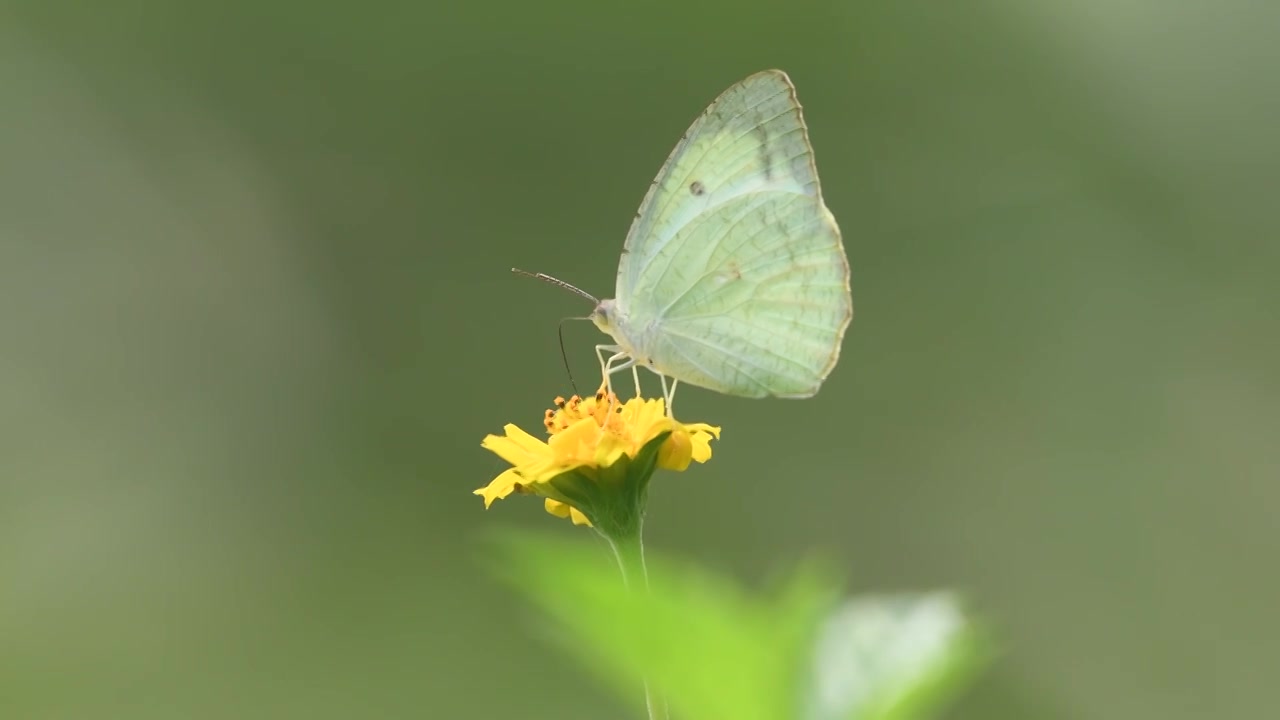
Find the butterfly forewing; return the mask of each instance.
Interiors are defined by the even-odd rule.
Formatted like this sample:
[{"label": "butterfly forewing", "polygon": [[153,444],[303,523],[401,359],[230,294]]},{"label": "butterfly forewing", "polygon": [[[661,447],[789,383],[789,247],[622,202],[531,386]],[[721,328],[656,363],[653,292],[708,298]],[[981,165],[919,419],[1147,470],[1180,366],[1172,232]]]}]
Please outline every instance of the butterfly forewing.
[{"label": "butterfly forewing", "polygon": [[848,267],[836,224],[823,203],[799,104],[786,74],[773,70],[750,77],[724,92],[693,124],[659,173],[629,234],[618,274],[618,308],[629,317],[629,327],[645,330],[631,341],[661,373],[724,393],[752,396],[805,396],[813,394],[834,364],[852,309],[848,286]]},{"label": "butterfly forewing", "polygon": [[678,232],[697,216],[716,212],[719,206],[732,199],[770,190],[818,195],[818,189],[799,108],[790,81],[780,71],[767,71],[752,76],[726,90],[696,119],[666,161],[645,198],[625,241],[625,252],[619,266],[617,296],[622,301],[644,285],[652,286],[667,266],[664,255],[672,245]]}]

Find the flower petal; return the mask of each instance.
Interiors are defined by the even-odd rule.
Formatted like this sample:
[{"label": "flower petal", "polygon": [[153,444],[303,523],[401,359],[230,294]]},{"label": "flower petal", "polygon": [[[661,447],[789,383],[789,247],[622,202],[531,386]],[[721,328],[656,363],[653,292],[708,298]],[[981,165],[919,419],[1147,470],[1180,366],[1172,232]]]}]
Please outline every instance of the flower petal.
[{"label": "flower petal", "polygon": [[716,439],[720,439],[721,428],[717,426],[713,426],[703,423],[693,423],[684,425],[687,430],[692,433],[706,433],[712,435]]},{"label": "flower petal", "polygon": [[593,525],[586,516],[576,508],[570,507],[570,516],[574,525],[590,527]]},{"label": "flower petal", "polygon": [[658,458],[658,466],[662,468],[677,471],[682,471],[688,468],[692,458],[693,446],[690,435],[683,427],[676,427],[659,449]]},{"label": "flower petal", "polygon": [[523,482],[523,478],[513,469],[507,469],[485,487],[473,491],[474,494],[483,496],[486,510],[490,507],[494,500],[505,498],[514,492],[516,487]]},{"label": "flower petal", "polygon": [[557,517],[571,519],[574,525],[581,526],[592,526],[590,522],[583,513],[567,503],[548,498],[544,500],[544,507],[547,512]]},{"label": "flower petal", "polygon": [[552,458],[541,460],[513,469],[518,472],[523,479],[523,485],[531,486],[547,482],[553,479],[561,473],[570,468],[566,463],[557,462]]},{"label": "flower petal", "polygon": [[636,449],[630,448],[625,440],[611,433],[604,433],[595,447],[592,462],[596,467],[610,467],[624,455],[629,454],[634,455]]},{"label": "flower petal", "polygon": [[549,443],[552,448],[559,448],[583,442],[594,442],[595,436],[602,432],[592,418],[583,418],[575,421],[551,437]]},{"label": "flower petal", "polygon": [[710,446],[711,434],[704,432],[697,432],[691,435],[691,459],[699,463],[705,463],[712,457],[712,451]]},{"label": "flower petal", "polygon": [[628,415],[629,424],[633,428],[632,432],[637,441],[637,449],[655,436],[671,422],[665,415],[663,399],[656,399],[648,401],[633,397],[624,407],[624,414]]},{"label": "flower petal", "polygon": [[513,465],[517,466],[549,457],[551,453],[548,445],[513,424],[504,425],[505,436],[487,435],[482,443],[482,447],[491,451]]}]

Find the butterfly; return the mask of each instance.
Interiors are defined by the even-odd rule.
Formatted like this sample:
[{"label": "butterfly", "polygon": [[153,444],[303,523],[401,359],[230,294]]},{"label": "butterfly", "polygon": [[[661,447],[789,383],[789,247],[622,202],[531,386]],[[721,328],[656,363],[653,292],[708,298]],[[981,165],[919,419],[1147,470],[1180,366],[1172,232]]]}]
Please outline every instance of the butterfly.
[{"label": "butterfly", "polygon": [[668,414],[677,384],[683,382],[733,396],[805,398],[814,395],[834,367],[853,311],[847,260],[837,223],[823,201],[811,146],[794,87],[784,71],[770,70],[754,74],[728,88],[696,119],[669,156],[646,195],[628,233],[618,270],[615,298],[599,300],[573,286],[541,274],[536,275],[584,295],[597,303],[589,319],[615,342],[595,347],[605,382],[612,390],[611,375],[630,368],[640,394],[637,367],[644,366],[660,376]]}]

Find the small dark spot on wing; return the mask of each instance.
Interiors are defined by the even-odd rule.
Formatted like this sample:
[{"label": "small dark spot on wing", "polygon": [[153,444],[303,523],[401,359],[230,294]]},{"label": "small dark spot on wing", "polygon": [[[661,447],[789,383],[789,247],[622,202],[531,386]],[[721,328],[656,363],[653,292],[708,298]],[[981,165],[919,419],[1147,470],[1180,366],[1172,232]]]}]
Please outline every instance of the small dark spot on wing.
[{"label": "small dark spot on wing", "polygon": [[689,189],[694,196],[703,196],[707,190],[701,181],[695,180],[690,184]]},{"label": "small dark spot on wing", "polygon": [[773,172],[773,164],[769,148],[770,136],[768,131],[762,121],[761,123],[756,125],[755,130],[760,139],[760,159],[763,169],[765,175],[766,181],[772,180]]}]

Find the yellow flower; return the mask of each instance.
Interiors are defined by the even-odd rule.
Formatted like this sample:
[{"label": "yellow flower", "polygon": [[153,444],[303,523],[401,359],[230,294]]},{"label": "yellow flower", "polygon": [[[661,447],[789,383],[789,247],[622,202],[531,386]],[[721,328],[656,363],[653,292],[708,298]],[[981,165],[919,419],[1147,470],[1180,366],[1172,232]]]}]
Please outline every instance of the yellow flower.
[{"label": "yellow flower", "polygon": [[[664,400],[634,398],[623,403],[602,391],[589,398],[556,398],[555,408],[546,410],[543,423],[550,436],[546,443],[512,424],[505,425],[505,436],[488,435],[481,444],[513,465],[485,487],[473,492],[484,497],[485,507],[515,492],[544,495],[546,510],[555,516],[569,518],[577,525],[591,525],[592,507],[579,507],[600,494],[581,483],[584,477],[590,485],[603,486],[611,468],[628,469],[619,460],[635,461],[652,441],[665,434],[665,439],[656,450],[656,466],[683,472],[692,461],[705,462],[711,457],[710,439],[719,437],[720,428],[701,423],[683,424],[665,415]],[[654,466],[632,471],[646,473],[635,481],[643,487]]]}]

